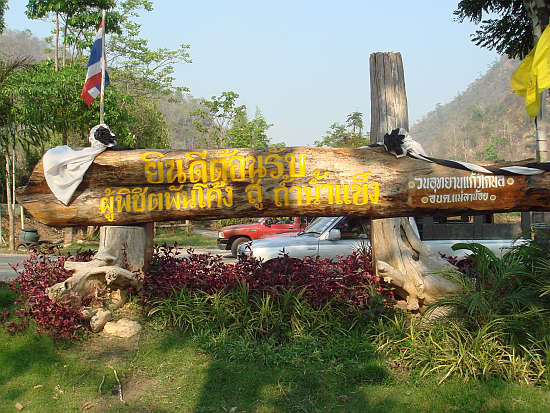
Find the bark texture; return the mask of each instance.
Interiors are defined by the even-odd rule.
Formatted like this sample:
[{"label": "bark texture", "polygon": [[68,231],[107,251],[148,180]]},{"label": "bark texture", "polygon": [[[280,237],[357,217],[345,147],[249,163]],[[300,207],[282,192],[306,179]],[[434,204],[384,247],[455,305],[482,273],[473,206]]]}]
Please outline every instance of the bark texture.
[{"label": "bark texture", "polygon": [[[359,149],[333,148],[291,147],[290,148],[205,150],[200,152],[161,150],[106,151],[95,159],[67,207],[54,197],[45,181],[41,161],[35,168],[26,187],[17,191],[17,199],[35,218],[50,226],[126,225],[173,220],[296,215],[321,216],[355,215],[376,218],[403,216],[480,214],[501,211],[550,210],[550,174],[511,177],[483,176],[406,157],[398,159],[380,147]],[[396,117],[386,109],[396,125]],[[392,124],[386,122],[384,127],[392,128]]]},{"label": "bark texture", "polygon": [[[373,253],[378,274],[398,288],[398,292],[406,299],[408,309],[416,310],[435,301],[446,294],[457,291],[458,287],[437,273],[452,267],[436,253],[423,244],[414,230],[408,218],[402,218],[372,220],[371,228]],[[404,128],[408,131],[408,115],[402,59],[400,53],[375,53],[370,56],[371,102],[371,143],[383,143],[384,134],[396,128]]]},{"label": "bark texture", "polygon": [[100,228],[100,241],[98,251],[95,258],[106,261],[113,265],[119,266],[133,272],[141,272],[145,264],[145,251],[147,244],[147,234],[145,230],[142,226],[104,226]]},{"label": "bark texture", "polygon": [[14,214],[12,198],[12,183],[11,178],[12,174],[10,170],[10,159],[9,154],[7,151],[4,156],[5,160],[6,176],[5,184],[6,182],[6,193],[8,220],[8,249],[11,251],[15,251],[15,229],[14,222],[15,218]]}]

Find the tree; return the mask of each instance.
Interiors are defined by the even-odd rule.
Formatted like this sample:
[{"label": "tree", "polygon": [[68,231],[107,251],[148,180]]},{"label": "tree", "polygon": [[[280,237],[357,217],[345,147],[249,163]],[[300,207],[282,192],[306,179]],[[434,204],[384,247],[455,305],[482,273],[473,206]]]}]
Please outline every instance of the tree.
[{"label": "tree", "polygon": [[201,107],[191,113],[195,118],[195,127],[203,136],[203,143],[208,147],[221,147],[225,139],[227,129],[229,129],[231,122],[246,108],[243,106],[236,106],[236,101],[240,95],[232,91],[225,91],[218,97],[213,95],[210,100],[205,99],[201,99]]},{"label": "tree", "polygon": [[198,147],[199,143],[202,139],[202,135],[195,126],[195,120],[191,113],[201,108],[200,103],[200,99],[181,92],[177,92],[168,96],[164,96],[159,103],[159,109],[165,115],[167,123],[169,129],[170,145],[173,149],[181,149],[192,150]]},{"label": "tree", "polygon": [[7,0],[0,0],[0,33],[2,33],[5,28],[5,20],[4,18],[5,12],[7,9]]},{"label": "tree", "polygon": [[362,136],[363,123],[362,114],[362,113],[358,112],[354,112],[350,114],[349,114],[346,119],[346,123],[349,128],[351,128],[354,135]]},{"label": "tree", "polygon": [[319,141],[315,141],[314,145],[321,147],[321,146],[336,147],[360,147],[368,144],[369,140],[368,136],[364,136],[362,131],[363,127],[362,113],[358,112],[353,112],[346,117],[346,125],[335,123],[331,124],[330,128],[326,131],[326,135]]},{"label": "tree", "polygon": [[247,116],[247,110],[245,105],[237,105],[238,94],[232,91],[226,91],[219,96],[212,96],[211,100],[202,99],[200,108],[191,113],[195,118],[195,126],[203,137],[203,144],[207,147],[266,147],[271,143],[266,133],[272,125],[267,123],[261,113],[257,112],[255,117],[250,122]]},{"label": "tree", "polygon": [[114,0],[28,0],[26,14],[31,19],[40,19],[48,16],[54,14],[56,18],[54,64],[57,70],[59,58],[59,50],[60,20],[63,25],[62,67],[65,65],[67,48],[70,44],[76,42],[79,36],[72,36],[73,42],[70,41],[69,33],[73,27],[73,32],[77,32],[81,34],[83,30],[89,29],[92,26],[96,25],[99,20],[97,17],[99,10],[113,8],[115,4]]},{"label": "tree", "polygon": [[507,143],[507,140],[501,137],[498,137],[493,139],[486,145],[484,149],[481,153],[479,157],[482,159],[495,162],[503,159],[500,153],[500,149],[504,148]]},{"label": "tree", "polygon": [[332,123],[328,130],[325,133],[327,134],[319,141],[314,141],[315,146],[340,147],[348,147],[351,140],[349,134],[344,125],[337,123]]},{"label": "tree", "polygon": [[134,148],[164,148],[170,146],[168,128],[165,116],[161,112],[158,108],[157,102],[143,97],[135,97],[131,99],[131,103],[128,107],[128,113],[130,121],[128,125],[129,136],[123,141],[125,145]]},{"label": "tree", "polygon": [[[12,97],[14,122],[26,136],[32,137],[39,142],[36,146],[39,151],[43,151],[46,147],[61,144],[69,144],[75,146],[88,146],[87,137],[90,127],[98,122],[97,100],[92,105],[92,110],[88,109],[79,97],[82,86],[82,74],[86,71],[83,62],[71,63],[55,72],[50,61],[33,64],[30,70],[13,73],[5,83],[3,93]],[[165,147],[168,135],[165,121],[153,102],[133,97],[119,90],[115,84],[105,89],[105,120],[116,133],[118,143],[133,147]]]},{"label": "tree", "polygon": [[65,66],[67,49],[72,47],[71,60],[73,60],[91,45],[101,18],[101,9],[109,10],[106,16],[105,27],[108,34],[106,51],[107,50],[108,67],[114,66],[120,69],[110,80],[126,85],[126,93],[138,96],[158,97],[159,94],[167,94],[181,88],[174,87],[174,64],[181,62],[191,62],[188,44],[182,44],[175,50],[164,48],[153,50],[149,49],[147,40],[139,37],[141,26],[135,21],[139,16],[139,10],[152,11],[152,1],[146,0],[29,0],[27,4],[27,16],[34,19],[47,17],[53,13],[56,17],[56,36],[54,62],[57,69],[60,31],[62,31],[62,62],[61,66]]},{"label": "tree", "polygon": [[[548,6],[545,1],[527,0],[460,0],[454,14],[458,22],[469,20],[481,27],[471,36],[473,42],[477,45],[491,50],[495,49],[500,54],[505,54],[510,58],[524,57],[533,46],[535,38],[539,37],[542,32],[539,28],[544,28],[548,23]],[[484,19],[484,14],[495,15],[499,18]],[[545,3],[543,7],[538,6],[537,3]]]},{"label": "tree", "polygon": [[267,123],[262,114],[258,111],[253,119],[249,121],[247,117],[246,109],[237,114],[230,129],[227,132],[224,144],[224,146],[231,147],[237,147],[260,148],[269,146],[270,140],[266,132],[273,125]]},{"label": "tree", "polygon": [[7,91],[6,84],[9,83],[9,78],[17,71],[28,68],[28,59],[22,58],[9,61],[0,61],[0,149],[4,155],[5,167],[5,181],[9,227],[9,235],[8,246],[10,250],[15,250],[14,215],[12,200],[12,184],[14,180],[15,169],[9,165],[14,165],[15,150],[17,143],[23,143],[22,137],[26,136],[18,133],[18,125],[14,118],[14,98],[12,94]]}]

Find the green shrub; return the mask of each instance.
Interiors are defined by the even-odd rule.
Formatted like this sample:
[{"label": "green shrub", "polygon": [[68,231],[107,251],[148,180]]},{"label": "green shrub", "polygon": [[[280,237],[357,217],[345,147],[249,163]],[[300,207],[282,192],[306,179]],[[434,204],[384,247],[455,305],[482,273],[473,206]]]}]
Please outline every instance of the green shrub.
[{"label": "green shrub", "polygon": [[219,229],[224,227],[227,226],[241,224],[246,224],[253,223],[258,221],[258,218],[224,218],[226,219],[221,219],[209,221],[211,227],[215,229]]},{"label": "green shrub", "polygon": [[184,331],[190,330],[195,333],[209,331],[217,334],[221,332],[237,333],[250,339],[272,338],[279,342],[284,342],[296,337],[313,335],[325,336],[335,332],[347,334],[357,325],[366,324],[373,316],[367,311],[357,311],[351,314],[330,302],[319,308],[313,308],[303,296],[305,290],[286,290],[276,296],[265,292],[261,295],[251,295],[245,282],[241,282],[237,289],[210,293],[199,290],[192,291],[184,289],[176,291],[169,297],[152,299],[148,314],[159,327],[173,326]]},{"label": "green shrub", "polygon": [[516,346],[506,343],[507,338],[503,328],[505,321],[496,319],[477,329],[469,330],[456,322],[443,319],[430,323],[420,320],[411,320],[403,315],[397,315],[392,318],[385,316],[375,325],[372,338],[378,350],[390,358],[396,368],[414,372],[420,376],[437,375],[440,383],[451,377],[459,377],[467,380],[492,377],[499,377],[510,381],[531,384],[548,384],[548,360],[549,354],[547,340],[538,343],[532,339],[525,345]]},{"label": "green shrub", "polygon": [[455,249],[467,249],[471,251],[470,259],[473,265],[471,275],[455,272],[445,274],[462,287],[460,292],[446,297],[431,305],[422,319],[413,319],[400,312],[390,317],[384,316],[374,325],[372,337],[378,349],[390,357],[396,366],[413,371],[422,376],[436,374],[441,382],[453,376],[469,379],[484,377],[500,377],[514,382],[547,384],[550,358],[550,324],[548,320],[550,305],[547,295],[550,291],[549,287],[550,263],[547,246],[538,242],[533,242],[510,251],[500,259],[481,244],[456,244]]}]

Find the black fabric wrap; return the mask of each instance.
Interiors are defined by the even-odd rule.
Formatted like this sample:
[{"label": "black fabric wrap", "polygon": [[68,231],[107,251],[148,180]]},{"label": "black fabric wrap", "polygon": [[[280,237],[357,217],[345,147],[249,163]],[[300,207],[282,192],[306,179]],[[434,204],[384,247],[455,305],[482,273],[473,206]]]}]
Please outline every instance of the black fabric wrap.
[{"label": "black fabric wrap", "polygon": [[399,129],[395,129],[389,134],[384,134],[384,145],[387,151],[395,154],[399,156],[403,155],[403,150],[401,146],[406,135],[399,135]]},{"label": "black fabric wrap", "polygon": [[115,142],[114,136],[109,129],[102,126],[99,126],[95,132],[94,137],[96,140],[107,146],[116,144],[116,140]]}]

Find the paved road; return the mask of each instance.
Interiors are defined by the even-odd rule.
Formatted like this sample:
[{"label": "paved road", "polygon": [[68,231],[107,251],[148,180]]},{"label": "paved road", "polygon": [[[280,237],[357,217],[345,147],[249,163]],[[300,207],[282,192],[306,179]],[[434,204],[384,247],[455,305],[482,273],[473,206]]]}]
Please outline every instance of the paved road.
[{"label": "paved road", "polygon": [[[0,257],[0,281],[7,281],[13,279],[17,277],[17,273],[11,268],[10,264],[16,264],[23,261],[29,257],[26,255],[7,255],[2,254]],[[205,253],[209,253],[213,255],[221,255],[224,262],[229,263],[234,263],[235,261],[230,252],[228,251],[216,249],[201,249],[197,248],[194,252],[200,254]],[[187,255],[186,250],[181,250],[182,255]]]},{"label": "paved road", "polygon": [[[11,268],[10,264],[16,264],[28,258],[28,255],[18,255],[0,254],[0,281],[4,281],[12,279],[16,277],[17,273]],[[217,248],[202,249],[196,248],[195,253],[209,253],[213,255],[220,255],[223,257],[223,261],[230,263],[235,262],[235,260],[231,255],[230,251],[215,249]],[[217,237],[217,231],[199,228],[194,228],[194,232],[210,237],[215,238]],[[182,249],[182,254],[186,254],[186,251]]]},{"label": "paved road", "polygon": [[213,238],[217,238],[218,232],[210,229],[207,229],[198,227],[194,227],[192,232],[197,233],[204,236]]},{"label": "paved road", "polygon": [[0,281],[6,281],[15,278],[18,274],[11,268],[10,264],[16,264],[28,258],[28,255],[12,255],[2,254],[0,257]]}]

